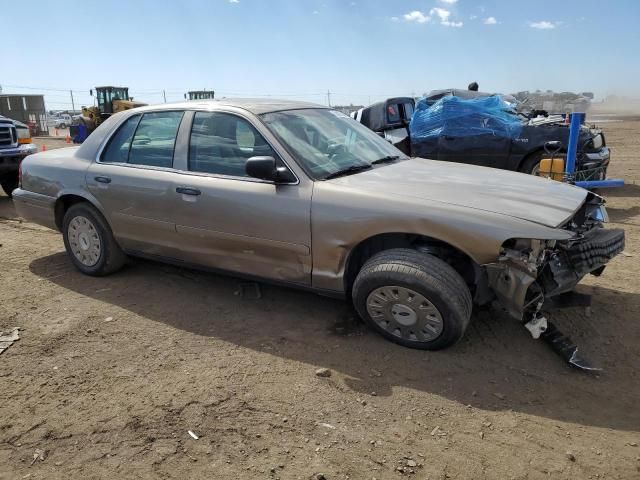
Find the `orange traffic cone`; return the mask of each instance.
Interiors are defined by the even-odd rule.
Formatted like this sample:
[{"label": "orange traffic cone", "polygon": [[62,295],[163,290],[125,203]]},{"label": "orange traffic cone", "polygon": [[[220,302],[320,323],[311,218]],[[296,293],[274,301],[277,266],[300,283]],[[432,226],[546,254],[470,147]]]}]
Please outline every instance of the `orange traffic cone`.
[{"label": "orange traffic cone", "polygon": [[43,152],[47,150],[46,147],[46,146],[44,143],[41,147],[41,151]]},{"label": "orange traffic cone", "polygon": [[69,144],[71,143],[71,138],[69,134],[67,133],[65,140],[66,143]]}]

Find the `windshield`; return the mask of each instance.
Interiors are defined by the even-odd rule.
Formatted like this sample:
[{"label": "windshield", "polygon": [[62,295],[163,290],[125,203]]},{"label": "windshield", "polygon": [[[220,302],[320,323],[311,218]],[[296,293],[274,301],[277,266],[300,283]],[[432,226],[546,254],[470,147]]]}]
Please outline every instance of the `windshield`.
[{"label": "windshield", "polygon": [[262,114],[262,119],[274,134],[300,162],[305,169],[314,179],[324,179],[343,171],[370,168],[372,164],[388,159],[408,159],[403,153],[370,130],[341,112],[327,109],[302,109]]}]

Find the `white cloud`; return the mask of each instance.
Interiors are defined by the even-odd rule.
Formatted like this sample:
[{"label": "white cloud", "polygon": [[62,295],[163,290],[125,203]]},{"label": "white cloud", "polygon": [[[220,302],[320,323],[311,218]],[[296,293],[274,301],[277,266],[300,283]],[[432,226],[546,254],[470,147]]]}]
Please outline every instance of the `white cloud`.
[{"label": "white cloud", "polygon": [[240,0],[229,0],[229,3],[235,4],[240,3]]},{"label": "white cloud", "polygon": [[319,11],[317,10],[315,10],[311,13],[314,15],[318,15],[319,13]]},{"label": "white cloud", "polygon": [[431,17],[426,15],[422,12],[416,10],[404,15],[404,19],[409,22],[414,21],[418,23],[425,23],[430,21]]},{"label": "white cloud", "polygon": [[395,22],[399,21],[399,17],[395,16],[394,16],[390,18],[392,19],[391,20]]},{"label": "white cloud", "polygon": [[455,27],[462,27],[464,23],[460,22],[453,22],[449,20],[450,16],[451,16],[451,12],[443,8],[435,7],[430,10],[429,15],[431,16],[436,15],[440,20],[440,24],[444,26]]},{"label": "white cloud", "polygon": [[477,15],[472,15],[468,18],[471,20],[473,20],[477,19]]},{"label": "white cloud", "polygon": [[491,16],[487,18],[486,18],[483,23],[486,25],[494,25],[498,23],[495,17]]},{"label": "white cloud", "polygon": [[[451,12],[445,9],[437,7],[435,7],[430,10],[428,15],[420,11],[413,11],[403,15],[404,20],[408,22],[426,23],[432,21],[436,16],[441,25],[451,27],[462,27],[464,22],[455,22],[450,20]],[[392,21],[397,21],[398,17],[391,17]]]},{"label": "white cloud", "polygon": [[442,21],[447,21],[451,14],[451,12],[445,9],[437,7],[430,9],[430,15],[437,15],[440,19]]},{"label": "white cloud", "polygon": [[538,22],[529,22],[529,26],[532,28],[544,30],[553,29],[559,24],[553,22],[547,21],[540,21]]},{"label": "white cloud", "polygon": [[443,3],[447,4],[452,5],[458,2],[458,0],[439,0]]}]

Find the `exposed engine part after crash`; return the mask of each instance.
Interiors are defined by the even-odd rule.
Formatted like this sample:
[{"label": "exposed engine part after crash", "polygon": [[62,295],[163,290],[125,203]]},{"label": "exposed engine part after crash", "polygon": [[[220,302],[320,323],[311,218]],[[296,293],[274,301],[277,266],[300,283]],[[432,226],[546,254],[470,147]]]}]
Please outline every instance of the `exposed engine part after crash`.
[{"label": "exposed engine part after crash", "polygon": [[535,240],[515,239],[505,242],[498,262],[485,266],[489,284],[503,308],[515,319],[522,321],[534,339],[542,338],[572,366],[585,370],[599,370],[577,353],[577,347],[543,316],[542,311],[545,300],[562,297],[572,291],[586,274],[601,275],[608,261],[624,250],[625,241],[624,231],[620,229],[606,229],[601,225],[608,220],[603,199],[594,194],[589,194],[587,200],[571,219],[564,225],[564,229],[574,234],[570,240]]},{"label": "exposed engine part after crash", "polygon": [[572,238],[565,240],[512,239],[505,242],[497,262],[486,266],[489,284],[507,311],[516,319],[529,321],[535,317],[541,309],[544,300],[573,290],[583,277],[590,273],[597,276],[602,273],[608,261],[624,250],[624,231],[620,229],[605,229],[602,225],[608,218],[602,198],[590,192],[585,202],[571,219],[562,228],[573,234]]}]

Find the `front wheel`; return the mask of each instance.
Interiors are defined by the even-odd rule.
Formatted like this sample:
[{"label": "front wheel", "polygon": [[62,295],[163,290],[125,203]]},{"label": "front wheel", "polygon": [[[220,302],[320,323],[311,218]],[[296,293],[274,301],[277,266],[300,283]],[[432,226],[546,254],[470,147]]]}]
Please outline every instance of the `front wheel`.
[{"label": "front wheel", "polygon": [[83,273],[94,276],[101,276],[109,274],[121,268],[126,261],[126,257],[116,241],[108,224],[100,212],[88,203],[79,203],[71,206],[65,214],[63,221],[63,237],[66,250],[75,267]]},{"label": "front wheel", "polygon": [[[528,156],[522,164],[520,170],[523,174],[524,173],[530,174],[536,176],[541,176],[540,168],[540,164],[541,160],[545,157],[544,153],[538,152],[539,153],[534,153]],[[541,175],[544,176],[549,176],[547,175]]]},{"label": "front wheel", "polygon": [[439,258],[410,249],[391,249],[377,254],[367,261],[357,276],[353,288],[353,299],[354,305],[360,316],[375,330],[391,341],[407,347],[428,350],[442,349],[452,345],[461,339],[470,321],[472,306],[472,298],[468,287],[460,275],[450,266]]},{"label": "front wheel", "polygon": [[13,172],[9,174],[6,174],[0,178],[0,185],[8,197],[12,197],[13,190],[17,188],[19,181],[17,172]]}]

